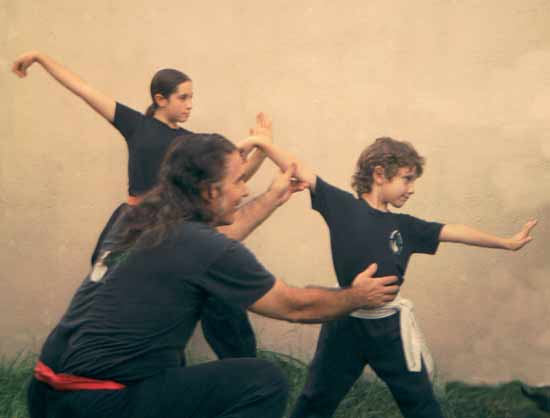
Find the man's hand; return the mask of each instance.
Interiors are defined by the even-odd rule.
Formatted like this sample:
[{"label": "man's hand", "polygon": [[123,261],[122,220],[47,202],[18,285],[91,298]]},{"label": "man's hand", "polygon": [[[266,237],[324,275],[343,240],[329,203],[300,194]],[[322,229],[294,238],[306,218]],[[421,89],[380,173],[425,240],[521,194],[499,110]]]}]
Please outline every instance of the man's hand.
[{"label": "man's hand", "polygon": [[533,239],[529,234],[531,229],[535,227],[538,221],[536,220],[531,220],[524,224],[524,225],[520,231],[508,240],[508,250],[516,251],[520,249],[528,243]]},{"label": "man's hand", "polygon": [[268,191],[275,200],[277,206],[281,206],[288,201],[293,193],[304,190],[308,187],[307,183],[299,181],[293,178],[297,167],[293,164],[288,169],[286,172],[282,172],[272,183]]},{"label": "man's hand", "polygon": [[398,280],[396,276],[390,276],[373,278],[373,276],[376,272],[377,268],[377,264],[371,264],[368,268],[356,276],[352,284],[352,288],[361,292],[359,296],[365,300],[364,305],[369,308],[377,307],[394,300],[398,293],[400,287],[395,284]]}]

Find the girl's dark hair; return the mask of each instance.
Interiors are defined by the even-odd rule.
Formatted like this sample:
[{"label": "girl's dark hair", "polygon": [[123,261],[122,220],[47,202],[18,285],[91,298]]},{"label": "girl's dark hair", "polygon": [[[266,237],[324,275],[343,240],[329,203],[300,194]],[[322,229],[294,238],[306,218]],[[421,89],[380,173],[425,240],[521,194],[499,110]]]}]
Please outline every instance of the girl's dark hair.
[{"label": "girl's dark hair", "polygon": [[178,85],[184,82],[191,81],[190,77],[180,71],[173,69],[162,69],[155,74],[151,82],[150,88],[150,92],[152,100],[152,104],[147,109],[145,115],[148,116],[153,116],[158,106],[154,98],[156,94],[160,94],[164,97],[167,98],[177,90]]},{"label": "girl's dark hair", "polygon": [[405,167],[414,167],[416,170],[416,176],[419,177],[423,174],[423,167],[425,163],[425,159],[419,155],[411,143],[404,141],[399,141],[389,137],[382,137],[376,139],[374,143],[368,146],[361,154],[358,160],[355,172],[352,179],[352,187],[359,197],[364,193],[368,193],[372,191],[372,185],[374,180],[373,175],[375,167],[380,165],[384,170],[384,175],[389,180],[395,176],[400,168]]},{"label": "girl's dark hair", "polygon": [[149,248],[160,244],[176,224],[186,221],[211,222],[215,216],[201,192],[208,191],[222,181],[226,174],[226,163],[228,155],[238,150],[234,144],[219,134],[192,134],[176,138],[170,147],[161,165],[157,186],[146,194],[140,204],[130,209],[121,220],[120,227],[112,247],[113,253],[125,251],[131,248]]}]

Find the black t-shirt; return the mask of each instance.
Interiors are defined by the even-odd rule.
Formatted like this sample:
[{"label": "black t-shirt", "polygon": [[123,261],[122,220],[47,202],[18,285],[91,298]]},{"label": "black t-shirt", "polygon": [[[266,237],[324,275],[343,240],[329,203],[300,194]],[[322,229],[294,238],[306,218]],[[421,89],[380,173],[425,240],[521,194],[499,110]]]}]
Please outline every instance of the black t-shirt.
[{"label": "black t-shirt", "polygon": [[45,342],[40,359],[57,373],[67,373],[85,377],[129,383],[151,376],[167,368],[180,366],[180,354],[186,345],[199,319],[204,301],[211,295],[217,299],[246,309],[271,289],[275,279],[241,243],[230,239],[203,223],[185,222],[175,228],[167,239],[155,248],[130,251],[126,258],[101,275],[96,271],[86,277],[74,296],[66,313]]},{"label": "black t-shirt", "polygon": [[369,206],[367,202],[329,184],[318,177],[315,192],[311,194],[312,208],[320,212],[329,227],[333,262],[339,284],[343,287],[349,286],[357,274],[374,262],[379,266],[375,277],[394,275],[399,276],[399,285],[403,282],[405,272],[410,256],[415,253],[435,254],[439,243],[439,234],[443,224],[424,221],[408,215],[380,211]]},{"label": "black t-shirt", "polygon": [[127,143],[129,155],[128,163],[129,195],[136,196],[144,193],[156,185],[160,166],[168,148],[174,139],[179,136],[192,133],[180,127],[175,129],[152,117],[146,116],[120,103],[116,103],[115,115],[113,124],[124,137]]}]

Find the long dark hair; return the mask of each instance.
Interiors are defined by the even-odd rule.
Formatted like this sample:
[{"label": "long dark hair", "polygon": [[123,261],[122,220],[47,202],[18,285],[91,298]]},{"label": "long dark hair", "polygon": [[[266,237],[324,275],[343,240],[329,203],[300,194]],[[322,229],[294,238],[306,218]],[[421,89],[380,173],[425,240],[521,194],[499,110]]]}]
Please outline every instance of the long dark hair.
[{"label": "long dark hair", "polygon": [[190,77],[180,71],[173,69],[162,69],[157,72],[152,79],[150,87],[150,91],[152,103],[147,109],[145,115],[148,116],[153,116],[158,107],[154,97],[156,94],[160,94],[164,97],[167,98],[177,90],[178,85],[184,82],[191,81]]},{"label": "long dark hair", "polygon": [[225,177],[227,156],[238,150],[234,144],[219,134],[192,134],[176,138],[170,147],[161,165],[157,186],[145,195],[141,203],[131,209],[123,218],[112,249],[113,253],[125,251],[131,248],[149,248],[160,244],[167,236],[174,225],[185,221],[212,222],[214,215],[201,193],[217,185]]}]

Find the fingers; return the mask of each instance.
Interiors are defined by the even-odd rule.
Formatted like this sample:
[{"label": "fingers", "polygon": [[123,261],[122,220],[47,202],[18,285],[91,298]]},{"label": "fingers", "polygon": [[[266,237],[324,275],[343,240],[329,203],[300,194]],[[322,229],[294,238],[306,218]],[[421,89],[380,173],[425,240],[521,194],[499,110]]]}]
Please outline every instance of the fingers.
[{"label": "fingers", "polygon": [[269,129],[271,129],[272,123],[268,116],[264,113],[263,112],[259,112],[256,116],[256,126],[260,128]]},{"label": "fingers", "polygon": [[383,277],[377,278],[377,282],[378,281],[384,286],[389,287],[393,287],[392,284],[398,282],[398,277],[396,276],[387,276]]},{"label": "fingers", "polygon": [[290,184],[290,188],[292,193],[304,191],[305,189],[309,187],[308,183],[297,180],[298,179],[291,178]]},{"label": "fingers", "polygon": [[294,177],[296,172],[297,167],[296,164],[292,163],[283,174],[283,175],[288,181],[290,183],[292,177]]},{"label": "fingers", "polygon": [[385,294],[392,295],[396,295],[400,290],[400,286],[398,285],[391,285],[387,286],[384,286],[384,288],[383,290]]},{"label": "fingers", "polygon": [[376,263],[372,263],[361,273],[364,274],[369,277],[372,277],[376,272],[378,267]]},{"label": "fingers", "polygon": [[538,221],[539,220],[533,219],[531,220],[530,220],[523,226],[522,230],[527,234],[537,225]]},{"label": "fingers", "polygon": [[12,67],[12,72],[13,72],[18,76],[23,79],[26,75],[26,68],[23,63],[24,62],[19,61],[15,61]]}]

